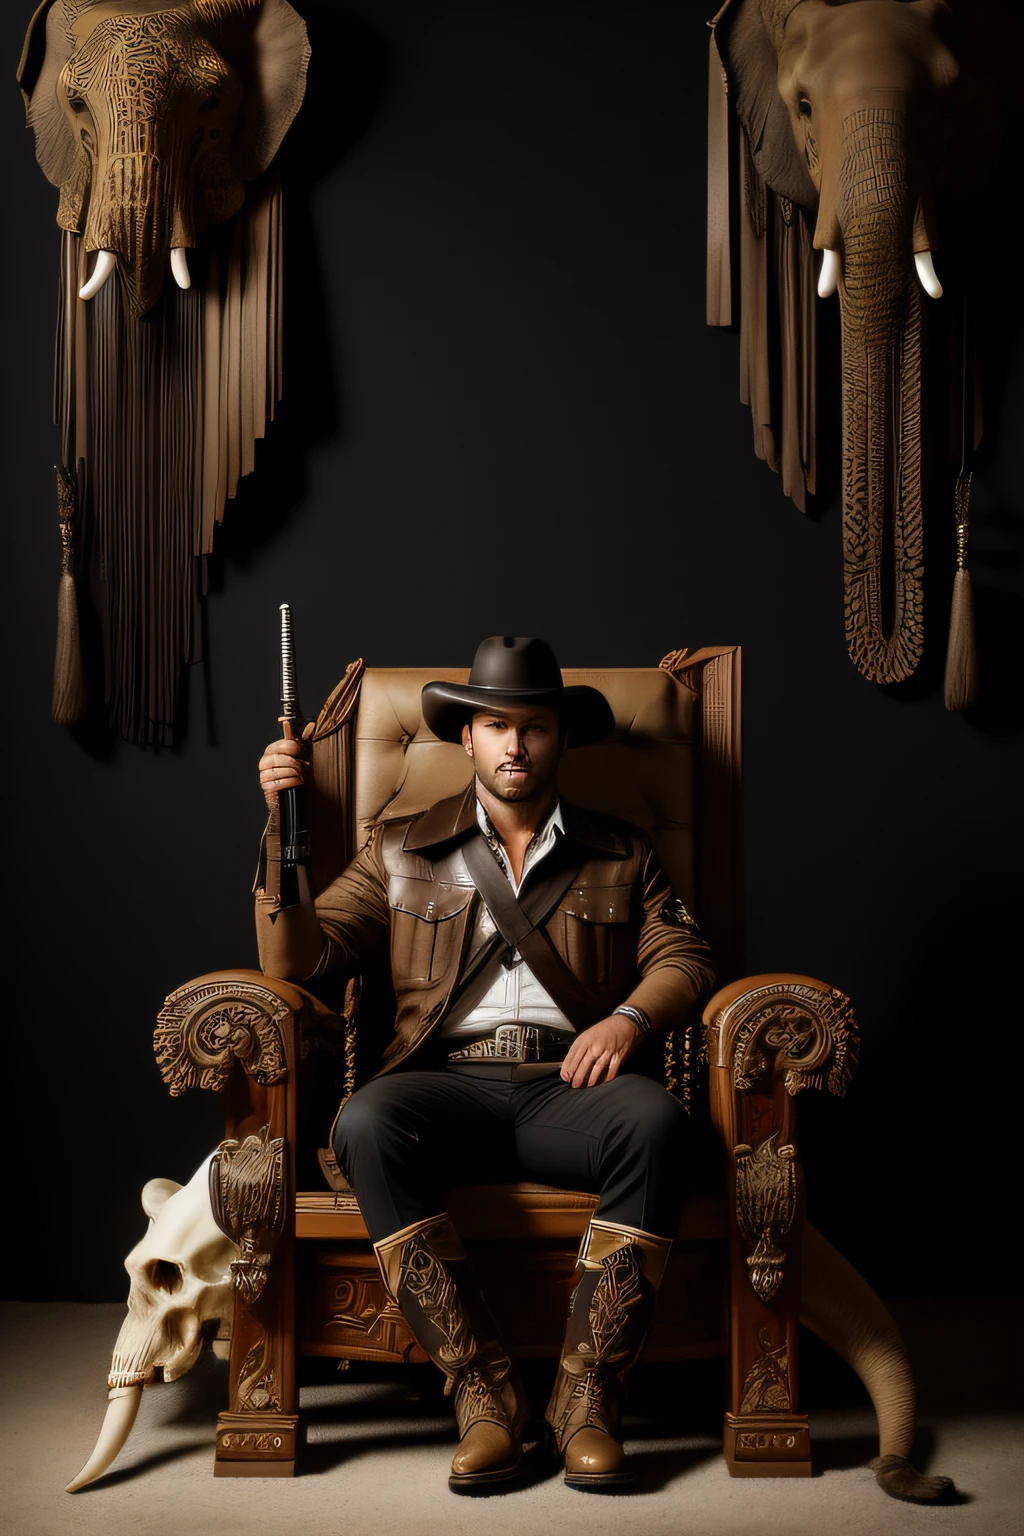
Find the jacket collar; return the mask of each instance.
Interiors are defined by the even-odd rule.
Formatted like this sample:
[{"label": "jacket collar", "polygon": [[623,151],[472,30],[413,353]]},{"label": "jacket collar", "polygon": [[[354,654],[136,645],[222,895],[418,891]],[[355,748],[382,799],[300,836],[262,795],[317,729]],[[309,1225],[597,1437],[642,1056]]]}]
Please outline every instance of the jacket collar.
[{"label": "jacket collar", "polygon": [[[410,823],[403,841],[403,850],[419,852],[462,838],[471,833],[479,831],[476,814],[475,778],[465,791],[436,803]],[[562,818],[566,836],[582,846],[612,857],[623,858],[629,851],[624,838],[613,828],[583,809],[563,799],[561,803]]]},{"label": "jacket collar", "polygon": [[477,830],[475,778],[463,792],[435,803],[409,825],[403,843],[403,850],[418,851],[437,846]]}]

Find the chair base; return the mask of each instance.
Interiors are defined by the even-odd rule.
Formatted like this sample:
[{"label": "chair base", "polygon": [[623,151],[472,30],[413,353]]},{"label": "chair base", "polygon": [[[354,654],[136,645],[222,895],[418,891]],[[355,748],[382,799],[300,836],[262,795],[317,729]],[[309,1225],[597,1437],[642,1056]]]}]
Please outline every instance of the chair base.
[{"label": "chair base", "polygon": [[799,1413],[734,1415],[728,1412],[725,1416],[723,1449],[728,1472],[733,1477],[808,1477],[812,1475],[808,1415]]},{"label": "chair base", "polygon": [[286,1477],[295,1475],[299,1420],[297,1414],[224,1412],[218,1416],[214,1476]]},{"label": "chair base", "polygon": [[812,1465],[811,1461],[788,1462],[737,1462],[726,1459],[728,1474],[733,1477],[755,1477],[759,1478],[778,1477],[812,1477]]},{"label": "chair base", "polygon": [[294,1477],[296,1473],[295,1460],[274,1462],[244,1461],[215,1461],[214,1470],[214,1477]]}]

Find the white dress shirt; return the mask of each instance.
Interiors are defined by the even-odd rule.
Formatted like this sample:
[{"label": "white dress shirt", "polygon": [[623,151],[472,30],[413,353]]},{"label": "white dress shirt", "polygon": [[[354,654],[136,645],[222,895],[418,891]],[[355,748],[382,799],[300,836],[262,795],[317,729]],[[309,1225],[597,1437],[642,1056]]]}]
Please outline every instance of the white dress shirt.
[{"label": "white dress shirt", "polygon": [[[508,965],[498,955],[485,968],[472,987],[451,1011],[441,1030],[443,1037],[481,1035],[507,1023],[539,1024],[573,1033],[574,1028],[516,950]],[[517,896],[527,875],[554,849],[564,830],[559,801],[529,844],[518,884],[484,807],[477,798],[476,809],[478,823]],[[492,937],[495,925],[481,897],[472,941],[474,950]]]}]

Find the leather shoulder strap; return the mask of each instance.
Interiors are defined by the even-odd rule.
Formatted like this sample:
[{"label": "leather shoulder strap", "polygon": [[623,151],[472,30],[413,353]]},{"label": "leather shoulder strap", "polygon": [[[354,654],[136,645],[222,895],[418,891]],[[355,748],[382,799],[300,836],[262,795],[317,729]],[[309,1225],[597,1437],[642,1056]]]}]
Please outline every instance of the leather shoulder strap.
[{"label": "leather shoulder strap", "polygon": [[553,869],[533,884],[520,903],[482,835],[469,839],[463,846],[463,857],[476,886],[501,936],[511,948],[516,949],[564,1014],[577,1028],[589,1026],[600,1014],[604,1007],[568,966],[554,948],[543,927],[578,875],[581,864],[575,860],[557,861]]}]

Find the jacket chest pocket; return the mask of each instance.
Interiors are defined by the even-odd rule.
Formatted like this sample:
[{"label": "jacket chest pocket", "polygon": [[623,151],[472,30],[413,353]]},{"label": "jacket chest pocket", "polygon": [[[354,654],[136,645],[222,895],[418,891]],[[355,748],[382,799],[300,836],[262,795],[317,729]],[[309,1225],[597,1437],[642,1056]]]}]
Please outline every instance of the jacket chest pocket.
[{"label": "jacket chest pocket", "polygon": [[390,927],[390,950],[392,974],[396,988],[435,984],[448,976],[457,964],[465,927],[464,916],[475,892],[472,887],[440,884],[405,876],[392,876],[389,883]]},{"label": "jacket chest pocket", "polygon": [[556,915],[563,926],[566,961],[576,975],[592,987],[614,991],[628,987],[636,968],[636,938],[631,920],[633,887],[624,885],[600,887],[573,887],[563,899]]}]

